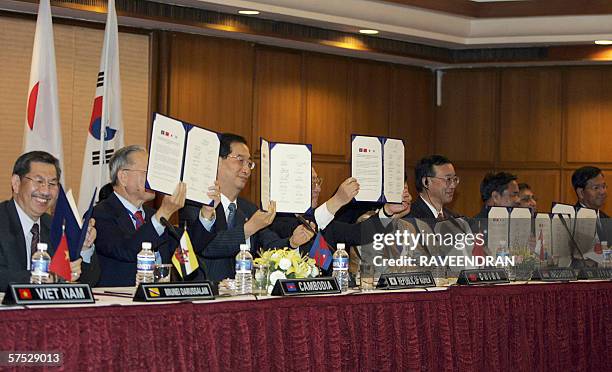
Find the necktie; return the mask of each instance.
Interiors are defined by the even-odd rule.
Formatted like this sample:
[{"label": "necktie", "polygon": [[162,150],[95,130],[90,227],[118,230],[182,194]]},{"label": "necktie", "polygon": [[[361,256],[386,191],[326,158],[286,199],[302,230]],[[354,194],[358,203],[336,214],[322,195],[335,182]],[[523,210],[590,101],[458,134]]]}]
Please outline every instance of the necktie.
[{"label": "necktie", "polygon": [[142,211],[139,210],[134,213],[135,223],[135,227],[137,231],[145,222],[144,218],[143,217]]},{"label": "necktie", "polygon": [[31,256],[37,249],[37,245],[40,241],[39,227],[38,223],[34,223],[30,231],[32,235],[30,250]]},{"label": "necktie", "polygon": [[233,228],[235,225],[236,203],[230,203],[228,207],[229,212],[228,215],[227,222],[228,230]]}]

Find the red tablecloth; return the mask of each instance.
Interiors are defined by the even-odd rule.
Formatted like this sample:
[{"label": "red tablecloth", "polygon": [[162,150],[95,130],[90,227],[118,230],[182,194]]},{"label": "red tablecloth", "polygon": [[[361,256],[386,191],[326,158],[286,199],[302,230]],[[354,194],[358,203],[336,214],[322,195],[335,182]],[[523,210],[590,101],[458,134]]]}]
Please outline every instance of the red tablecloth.
[{"label": "red tablecloth", "polygon": [[603,371],[612,369],[612,359],[605,353],[612,348],[612,283],[574,283],[576,284],[522,285],[474,288],[453,288],[449,291],[430,293],[397,293],[327,297],[310,297],[197,304],[185,303],[169,305],[99,307],[93,308],[5,310],[0,312],[0,350],[59,350],[64,352],[64,370],[274,370],[420,370],[424,371],[541,370],[582,370]]}]

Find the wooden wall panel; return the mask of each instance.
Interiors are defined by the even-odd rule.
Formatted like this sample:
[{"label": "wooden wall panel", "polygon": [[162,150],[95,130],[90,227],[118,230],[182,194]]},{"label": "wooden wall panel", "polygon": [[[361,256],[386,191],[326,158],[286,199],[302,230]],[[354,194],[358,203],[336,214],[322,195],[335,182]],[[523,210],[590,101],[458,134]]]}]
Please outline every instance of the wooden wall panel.
[{"label": "wooden wall panel", "polygon": [[392,70],[390,102],[389,136],[405,139],[406,161],[406,166],[414,166],[419,159],[431,153],[433,149],[433,99],[434,95],[433,86],[433,72],[426,70],[394,66]]},{"label": "wooden wall panel", "polygon": [[500,125],[500,141],[499,158],[502,163],[511,162],[550,163],[559,164],[561,160],[561,124],[562,118],[561,111],[561,70],[548,68],[529,68],[527,69],[511,69],[503,70],[501,74]]},{"label": "wooden wall panel", "polygon": [[387,136],[389,123],[389,79],[390,67],[384,64],[377,64],[370,62],[353,61],[350,66],[349,92],[348,117],[350,134],[359,134],[379,136]]},{"label": "wooden wall panel", "polygon": [[[562,200],[566,203],[574,205],[577,201],[577,197],[572,185],[571,181],[571,177],[575,169],[568,169],[563,171],[562,180]],[[608,196],[605,204],[603,210],[607,215],[612,216],[612,193],[609,185],[608,192]],[[603,173],[606,179],[607,184],[610,185],[612,177],[612,168],[602,168]]]},{"label": "wooden wall panel", "polygon": [[217,131],[237,133],[251,140],[254,53],[252,45],[245,42],[185,34],[173,34],[170,67],[171,72],[170,89],[170,116]]},{"label": "wooden wall panel", "polygon": [[255,89],[254,104],[253,149],[259,148],[259,137],[280,142],[299,142],[303,139],[301,66],[302,57],[299,52],[286,51],[274,49],[260,49],[256,49]]},{"label": "wooden wall panel", "polygon": [[348,73],[349,63],[347,59],[337,57],[318,55],[307,55],[304,60],[306,95],[306,135],[305,142],[313,144],[313,150],[316,154],[329,155],[345,159],[349,150],[348,130],[347,126],[348,114],[346,109],[348,100]]},{"label": "wooden wall panel", "polygon": [[552,203],[561,200],[561,170],[526,170],[507,170],[510,172],[517,175],[519,183],[525,182],[525,183],[529,184],[537,198],[537,208],[538,212],[547,213],[551,210]]},{"label": "wooden wall panel", "polygon": [[567,116],[567,139],[566,158],[567,162],[592,163],[612,163],[612,67],[581,67],[569,69],[566,74],[566,80],[567,104],[565,108]]},{"label": "wooden wall panel", "polygon": [[494,160],[496,111],[497,95],[497,72],[489,70],[458,70],[444,73],[442,83],[442,105],[436,109],[434,152],[448,156],[454,162],[482,163],[486,166],[492,166]]}]

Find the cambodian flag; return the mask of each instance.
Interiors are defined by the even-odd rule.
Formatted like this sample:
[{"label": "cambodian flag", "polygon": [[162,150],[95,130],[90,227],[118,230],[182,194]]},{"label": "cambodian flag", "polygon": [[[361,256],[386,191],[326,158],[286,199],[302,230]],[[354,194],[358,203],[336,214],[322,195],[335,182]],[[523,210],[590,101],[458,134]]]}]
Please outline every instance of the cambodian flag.
[{"label": "cambodian flag", "polygon": [[310,257],[315,259],[316,265],[326,270],[328,269],[332,261],[332,255],[331,250],[323,235],[319,232],[316,236],[315,240],[309,253]]},{"label": "cambodian flag", "polygon": [[287,283],[286,286],[287,290],[291,292],[296,292],[297,290],[296,284],[293,282],[289,282],[291,283]]}]

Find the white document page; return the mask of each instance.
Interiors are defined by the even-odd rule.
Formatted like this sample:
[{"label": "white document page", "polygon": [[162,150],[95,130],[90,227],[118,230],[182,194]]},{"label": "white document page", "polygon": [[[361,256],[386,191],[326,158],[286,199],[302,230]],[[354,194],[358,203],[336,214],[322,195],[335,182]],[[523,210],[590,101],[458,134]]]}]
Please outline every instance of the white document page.
[{"label": "white document page", "polygon": [[151,142],[149,152],[149,160],[147,178],[150,187],[154,190],[167,194],[172,194],[180,180],[185,140],[185,131],[182,122],[157,114],[153,123]]},{"label": "white document page", "polygon": [[194,127],[189,132],[187,140],[187,150],[185,156],[185,160],[183,180],[187,185],[187,190],[186,199],[205,204],[210,204],[211,200],[207,195],[209,186],[213,186],[217,176],[218,161],[220,142],[217,133],[202,128]]},{"label": "white document page", "polygon": [[302,144],[287,144],[279,143],[274,145],[270,150],[270,199],[276,201],[276,211],[280,213],[305,213],[311,206],[311,152],[307,146]]},{"label": "white document page", "polygon": [[360,187],[360,192],[356,195],[355,200],[360,201],[378,201],[383,192],[383,174],[382,170],[383,162],[382,145],[378,137],[355,136],[352,142],[351,175],[356,179]]},{"label": "white document page", "polygon": [[384,194],[387,202],[394,203],[401,203],[404,186],[404,162],[405,158],[404,151],[404,145],[402,141],[397,139],[387,139],[384,145],[383,157],[384,159]]}]

